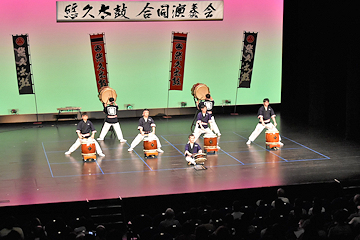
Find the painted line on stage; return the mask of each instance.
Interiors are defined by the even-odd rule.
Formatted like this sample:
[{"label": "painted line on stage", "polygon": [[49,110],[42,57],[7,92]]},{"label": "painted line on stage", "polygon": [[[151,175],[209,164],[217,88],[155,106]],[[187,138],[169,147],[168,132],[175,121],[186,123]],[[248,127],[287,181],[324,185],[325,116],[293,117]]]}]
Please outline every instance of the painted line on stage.
[{"label": "painted line on stage", "polygon": [[44,151],[45,157],[47,161],[52,178],[53,177],[54,177],[50,164],[49,160],[48,159],[46,151],[44,145],[43,141],[42,143],[42,146]]},{"label": "painted line on stage", "polygon": [[169,141],[162,136],[164,135],[161,135],[161,139],[162,138],[167,142],[174,148],[182,155],[184,155],[183,152],[182,152],[177,148]]},{"label": "painted line on stage", "polygon": [[[281,137],[290,141],[298,145],[315,153],[319,155],[324,157],[325,159],[329,159],[331,158],[314,150],[308,147],[293,140],[282,135],[281,136]],[[255,144],[260,147],[266,150],[277,156],[287,162],[294,161],[309,161],[312,159],[305,159],[291,160],[287,160],[284,158],[283,158],[277,154],[276,154],[270,150],[269,150],[258,144],[253,142],[253,144]],[[284,150],[296,149],[300,149],[298,148],[285,148]],[[234,132],[234,134],[235,134],[245,139],[248,139],[244,137]],[[313,160],[322,160],[317,158]]]},{"label": "painted line on stage", "polygon": [[[147,167],[152,171],[154,170],[146,163],[142,157],[140,157],[140,156],[135,150],[131,151],[136,154]],[[126,143],[128,146],[129,148],[130,146],[130,145],[127,141]]]},{"label": "painted line on stage", "polygon": [[[283,160],[283,161],[287,162],[287,160],[279,155],[274,153],[274,152],[269,150],[258,144],[254,142],[251,144],[254,144],[258,146],[266,151],[267,151]],[[241,137],[246,140],[248,138],[246,138],[241,135],[234,132],[233,132],[234,134]]]},{"label": "painted line on stage", "polygon": [[220,152],[221,151],[227,155],[235,160],[243,165],[246,165],[244,163],[231,155],[225,151],[220,148]]},{"label": "painted line on stage", "polygon": [[326,158],[326,159],[330,159],[331,158],[314,150],[293,140],[283,136],[283,138],[284,138],[297,144],[305,148],[318,154]]}]

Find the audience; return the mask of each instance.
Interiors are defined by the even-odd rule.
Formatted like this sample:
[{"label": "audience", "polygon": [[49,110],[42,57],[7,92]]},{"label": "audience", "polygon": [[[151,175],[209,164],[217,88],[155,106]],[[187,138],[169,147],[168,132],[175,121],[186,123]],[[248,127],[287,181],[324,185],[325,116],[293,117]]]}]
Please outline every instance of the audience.
[{"label": "audience", "polygon": [[145,213],[140,215],[131,217],[127,227],[128,231],[125,235],[119,228],[94,224],[90,218],[82,217],[66,221],[60,218],[54,219],[43,225],[39,218],[32,218],[25,225],[20,225],[14,216],[6,217],[0,214],[0,240],[102,240],[128,239],[149,240],[165,239],[174,240],[323,240],[360,240],[360,194],[329,199],[316,197],[309,201],[299,194],[293,198],[285,195],[285,190],[279,187],[274,201],[259,200],[247,205],[241,204],[244,199],[233,199],[231,209],[227,206],[212,207],[206,197],[201,197],[198,206],[193,206],[189,209],[182,209],[176,216],[173,208],[167,208],[164,213],[159,213],[154,216]]}]

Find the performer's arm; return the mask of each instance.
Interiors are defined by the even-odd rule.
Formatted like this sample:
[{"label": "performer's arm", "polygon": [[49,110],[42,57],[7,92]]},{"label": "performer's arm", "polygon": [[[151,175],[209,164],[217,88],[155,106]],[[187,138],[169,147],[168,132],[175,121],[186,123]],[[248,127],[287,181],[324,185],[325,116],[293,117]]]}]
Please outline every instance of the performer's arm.
[{"label": "performer's arm", "polygon": [[141,135],[144,136],[143,127],[138,126],[140,127],[138,128],[140,132]]},{"label": "performer's arm", "polygon": [[82,139],[82,136],[80,131],[76,131],[79,139]]},{"label": "performer's arm", "polygon": [[199,150],[198,148],[198,153],[202,153],[202,150],[199,144],[198,146]]},{"label": "performer's arm", "polygon": [[184,153],[185,157],[189,156],[193,156],[192,155],[188,150],[189,150],[189,144],[190,143],[186,144],[185,148],[185,152]]},{"label": "performer's arm", "polygon": [[265,127],[266,126],[263,120],[263,117],[261,116],[259,117],[261,124]]},{"label": "performer's arm", "polygon": [[276,128],[277,124],[276,119],[275,120],[275,115],[271,117],[273,121],[273,124]]}]

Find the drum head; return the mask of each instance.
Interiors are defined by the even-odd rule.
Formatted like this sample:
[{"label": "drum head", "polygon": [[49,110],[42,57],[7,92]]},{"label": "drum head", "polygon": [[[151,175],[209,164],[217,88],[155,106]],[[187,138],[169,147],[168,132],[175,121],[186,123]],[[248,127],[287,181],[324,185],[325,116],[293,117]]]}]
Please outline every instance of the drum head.
[{"label": "drum head", "polygon": [[217,135],[213,134],[204,134],[204,136],[202,137],[207,138],[217,138]]},{"label": "drum head", "polygon": [[104,103],[108,104],[109,102],[109,98],[114,98],[115,102],[117,97],[116,91],[108,86],[105,86],[101,88],[99,94],[99,100],[103,103]]},{"label": "drum head", "polygon": [[193,85],[192,90],[192,95],[199,100],[204,100],[206,99],[206,95],[210,93],[208,86],[205,86],[207,85],[200,83],[196,83],[198,84]]},{"label": "drum head", "polygon": [[275,133],[279,133],[279,131],[275,129],[269,129],[265,131],[265,133],[274,134]]}]

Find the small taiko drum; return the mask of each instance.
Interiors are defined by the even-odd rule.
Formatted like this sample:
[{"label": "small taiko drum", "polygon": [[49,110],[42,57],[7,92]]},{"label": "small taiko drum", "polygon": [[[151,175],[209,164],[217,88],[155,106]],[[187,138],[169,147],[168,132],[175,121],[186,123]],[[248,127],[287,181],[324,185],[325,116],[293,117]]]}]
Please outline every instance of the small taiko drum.
[{"label": "small taiko drum", "polygon": [[82,139],[81,149],[84,162],[85,161],[97,160],[96,159],[96,151],[95,140],[91,138],[86,138],[88,139]]},{"label": "small taiko drum", "polygon": [[209,88],[207,85],[201,83],[197,83],[196,85],[195,83],[191,89],[191,92],[193,96],[199,100],[204,100],[206,99],[206,95],[210,93]]},{"label": "small taiko drum", "polygon": [[268,130],[265,132],[266,140],[266,148],[268,149],[272,149],[276,150],[276,149],[280,148],[279,139],[279,132],[276,130]]},{"label": "small taiko drum", "polygon": [[108,86],[105,86],[101,88],[98,96],[100,101],[103,103],[108,104],[109,102],[109,98],[114,98],[115,102],[117,97],[116,91]]},{"label": "small taiko drum", "polygon": [[204,137],[204,148],[206,152],[218,151],[217,142],[217,136],[214,134],[205,134]]},{"label": "small taiko drum", "polygon": [[146,157],[149,156],[156,156],[158,155],[157,148],[157,141],[154,137],[150,136],[145,136],[143,140],[143,142],[144,150],[143,150]]},{"label": "small taiko drum", "polygon": [[194,159],[196,164],[204,164],[207,159],[207,155],[204,153],[199,153],[194,155]]}]

